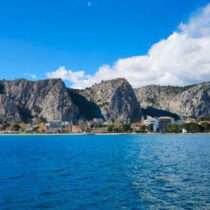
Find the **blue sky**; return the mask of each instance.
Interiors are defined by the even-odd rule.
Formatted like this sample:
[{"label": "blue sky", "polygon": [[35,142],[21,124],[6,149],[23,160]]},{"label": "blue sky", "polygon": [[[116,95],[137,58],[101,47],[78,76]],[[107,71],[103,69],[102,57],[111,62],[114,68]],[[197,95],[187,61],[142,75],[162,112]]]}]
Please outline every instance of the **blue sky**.
[{"label": "blue sky", "polygon": [[178,0],[174,1],[168,0],[94,0],[90,1],[82,0],[32,0],[0,1],[0,78],[11,79],[23,77],[30,78],[29,74],[37,75],[37,78],[46,78],[46,73],[54,71],[61,66],[78,71],[83,70],[88,75],[94,75],[103,64],[111,65],[121,58],[126,58],[146,54],[152,45],[163,39],[167,39],[178,27],[181,22],[187,22],[192,14],[199,8],[205,6],[210,1],[202,0]]}]

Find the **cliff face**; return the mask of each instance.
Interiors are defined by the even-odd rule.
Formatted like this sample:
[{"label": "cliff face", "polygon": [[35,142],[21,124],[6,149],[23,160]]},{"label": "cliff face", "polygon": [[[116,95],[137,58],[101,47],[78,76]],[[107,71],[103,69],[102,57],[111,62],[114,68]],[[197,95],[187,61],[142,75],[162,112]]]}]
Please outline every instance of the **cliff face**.
[{"label": "cliff face", "polygon": [[102,118],[113,122],[116,118],[126,122],[141,116],[141,110],[133,89],[125,79],[119,79],[103,82],[85,90],[75,90],[66,88],[64,83],[59,79],[42,80],[34,82],[21,79],[10,81],[0,80],[0,121],[15,122],[25,121],[26,122],[34,119],[37,121],[48,121],[57,120],[75,122],[80,118],[90,120],[94,118]]},{"label": "cliff face", "polygon": [[60,79],[42,80],[34,82],[21,79],[10,81],[0,81],[0,120],[15,121],[17,122],[22,121],[26,121],[35,118],[41,120],[45,120],[49,121],[53,120],[72,121],[76,119],[78,115],[78,108],[73,104],[66,88],[64,84]]},{"label": "cliff face", "polygon": [[154,85],[148,86],[133,90],[129,83],[124,79],[118,79],[105,81],[83,90],[77,90],[66,88],[64,83],[59,79],[42,80],[34,82],[21,79],[10,81],[0,80],[0,121],[15,122],[25,121],[26,122],[34,119],[38,121],[46,121],[57,120],[74,122],[81,118],[89,120],[96,118],[102,118],[108,121],[113,121],[117,119],[126,122],[139,119],[142,115],[141,107],[148,110],[157,116],[157,113],[164,115],[163,111],[175,113],[182,118],[190,117],[194,116],[198,118],[210,116],[210,82],[183,87],[159,86]]},{"label": "cliff face", "polygon": [[18,107],[13,101],[13,100],[8,97],[4,95],[0,95],[0,121],[4,121],[4,120],[8,122],[14,121],[17,122],[21,121],[21,117],[19,113]]},{"label": "cliff face", "polygon": [[141,88],[135,89],[135,92],[139,102],[141,103],[141,107],[145,109],[151,107],[156,109],[169,111],[177,114],[182,118],[192,117],[193,116],[197,118],[205,117],[210,115],[210,82],[209,82],[183,87],[161,86],[154,85],[146,86]]},{"label": "cliff face", "polygon": [[141,111],[140,106],[135,95],[134,91],[130,85],[127,81],[128,80],[123,79],[119,78],[121,79],[117,79],[106,81],[104,81],[91,87],[92,88],[87,88],[83,90],[78,90],[77,93],[85,97],[90,101],[91,101],[98,106],[105,120],[109,121],[113,121],[117,119],[119,119],[125,122],[139,118],[141,117]]}]

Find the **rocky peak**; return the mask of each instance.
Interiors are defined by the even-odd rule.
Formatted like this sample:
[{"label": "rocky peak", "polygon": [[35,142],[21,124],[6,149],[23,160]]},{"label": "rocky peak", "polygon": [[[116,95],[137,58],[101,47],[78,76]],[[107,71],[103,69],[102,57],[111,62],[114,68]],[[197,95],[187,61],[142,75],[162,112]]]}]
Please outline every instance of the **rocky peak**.
[{"label": "rocky peak", "polygon": [[132,88],[126,79],[120,78],[118,79],[110,80],[106,81],[102,81],[101,83],[93,85],[93,86],[84,90],[80,90],[79,93],[84,96],[90,101],[93,101],[100,109],[102,114],[107,121],[113,121],[117,119],[119,119],[123,121],[130,121],[134,119],[135,118],[140,118],[141,116],[141,111],[140,106],[137,100],[134,92]]},{"label": "rocky peak", "polygon": [[163,86],[153,85],[147,86],[140,88],[134,89],[139,102],[141,103],[142,108],[146,109],[151,108],[155,109],[168,111],[179,115],[181,118],[185,118],[194,116],[196,118],[205,117],[210,115],[210,82],[202,83],[183,87],[169,86]]},{"label": "rocky peak", "polygon": [[17,114],[19,117],[13,120],[23,121],[31,117],[44,119],[48,121],[54,120],[71,121],[77,118],[78,113],[78,109],[73,104],[66,88],[62,80],[58,79],[52,79],[35,81],[30,81],[23,79],[16,79],[18,80],[8,81],[4,80],[0,81],[1,99],[1,104],[3,108],[3,102],[4,100],[4,110],[0,116],[0,119],[5,117],[3,113],[10,112],[10,109],[5,105],[11,101],[18,110]]}]

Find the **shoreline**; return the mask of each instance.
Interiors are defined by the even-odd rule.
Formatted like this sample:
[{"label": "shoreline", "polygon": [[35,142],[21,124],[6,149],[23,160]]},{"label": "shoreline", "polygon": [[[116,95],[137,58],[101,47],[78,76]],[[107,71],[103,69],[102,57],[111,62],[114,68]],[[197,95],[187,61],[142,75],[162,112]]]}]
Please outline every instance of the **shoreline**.
[{"label": "shoreline", "polygon": [[96,133],[92,134],[84,133],[66,133],[60,134],[62,133],[46,134],[30,134],[22,133],[12,134],[8,134],[4,133],[6,134],[0,134],[0,138],[2,136],[89,136],[93,135],[100,136],[107,136],[124,135],[135,135],[140,136],[140,135],[144,136],[159,135],[210,135],[210,133]]}]

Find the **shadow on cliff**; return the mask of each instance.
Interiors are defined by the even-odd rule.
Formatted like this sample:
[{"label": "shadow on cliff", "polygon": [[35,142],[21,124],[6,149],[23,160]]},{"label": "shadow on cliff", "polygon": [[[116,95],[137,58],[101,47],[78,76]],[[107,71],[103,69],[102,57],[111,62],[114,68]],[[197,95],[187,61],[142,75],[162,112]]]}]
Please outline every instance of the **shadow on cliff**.
[{"label": "shadow on cliff", "polygon": [[179,120],[180,118],[180,116],[174,113],[172,113],[166,110],[157,109],[152,107],[148,107],[144,109],[142,108],[143,115],[148,115],[153,117],[157,116],[155,117],[168,116],[174,118],[175,120]]},{"label": "shadow on cliff", "polygon": [[80,116],[86,118],[88,120],[92,120],[94,118],[99,118],[104,119],[104,118],[99,107],[93,102],[88,100],[83,96],[77,93],[76,90],[70,89],[68,89],[68,91],[73,103],[77,106],[79,110]]}]

